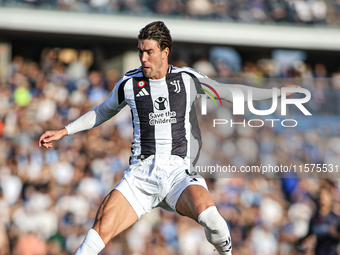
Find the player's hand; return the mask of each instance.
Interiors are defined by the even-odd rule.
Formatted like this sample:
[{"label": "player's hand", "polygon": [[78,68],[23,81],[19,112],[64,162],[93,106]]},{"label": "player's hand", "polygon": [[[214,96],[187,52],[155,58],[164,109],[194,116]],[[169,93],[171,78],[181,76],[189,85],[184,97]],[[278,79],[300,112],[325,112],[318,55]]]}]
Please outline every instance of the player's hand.
[{"label": "player's hand", "polygon": [[39,147],[43,146],[44,147],[48,149],[53,147],[52,145],[52,141],[56,141],[60,139],[64,136],[67,135],[67,130],[64,128],[60,130],[51,131],[47,131],[43,134],[41,136],[39,140]]},{"label": "player's hand", "polygon": [[[281,89],[284,88],[301,88],[301,86],[292,84],[287,84],[289,85],[285,85],[280,88],[280,90],[280,91],[282,95],[282,90]],[[296,92],[288,92],[287,94],[286,92],[286,97],[290,96]]]}]

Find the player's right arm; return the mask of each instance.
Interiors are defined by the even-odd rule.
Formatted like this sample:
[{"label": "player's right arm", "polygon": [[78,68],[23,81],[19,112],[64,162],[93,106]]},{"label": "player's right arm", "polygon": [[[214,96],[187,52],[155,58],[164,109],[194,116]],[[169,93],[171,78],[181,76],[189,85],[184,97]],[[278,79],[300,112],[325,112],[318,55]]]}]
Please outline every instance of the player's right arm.
[{"label": "player's right arm", "polygon": [[68,134],[66,128],[65,128],[58,130],[46,131],[39,139],[39,147],[44,146],[42,147],[48,148],[52,148],[52,141],[56,141],[60,139]]},{"label": "player's right arm", "polygon": [[111,118],[119,112],[126,104],[125,100],[119,100],[118,92],[120,84],[125,81],[125,77],[118,82],[106,101],[80,117],[63,128],[59,130],[46,131],[44,134],[42,134],[39,140],[39,147],[52,148],[52,141],[56,141],[67,135],[70,135],[82,131],[90,129],[99,125]]}]

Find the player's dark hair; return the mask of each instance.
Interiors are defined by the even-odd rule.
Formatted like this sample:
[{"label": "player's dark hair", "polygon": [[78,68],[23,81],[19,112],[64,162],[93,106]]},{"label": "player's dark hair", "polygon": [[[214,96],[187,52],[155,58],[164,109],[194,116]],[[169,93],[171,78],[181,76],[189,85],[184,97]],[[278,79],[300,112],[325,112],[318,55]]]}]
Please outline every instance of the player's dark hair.
[{"label": "player's dark hair", "polygon": [[170,31],[162,21],[156,21],[147,25],[143,28],[141,29],[139,33],[138,38],[140,40],[152,39],[157,41],[161,50],[164,50],[167,46],[171,52],[172,43],[172,39],[170,33]]}]

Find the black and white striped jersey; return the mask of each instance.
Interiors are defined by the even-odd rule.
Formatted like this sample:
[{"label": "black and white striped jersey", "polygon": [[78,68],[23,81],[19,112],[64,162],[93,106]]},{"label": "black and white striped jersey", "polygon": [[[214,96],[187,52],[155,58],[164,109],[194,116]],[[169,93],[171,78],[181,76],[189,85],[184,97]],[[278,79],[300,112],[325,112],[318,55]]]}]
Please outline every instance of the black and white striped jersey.
[{"label": "black and white striped jersey", "polygon": [[191,155],[197,155],[199,149],[201,144],[201,138],[193,102],[197,96],[193,79],[194,78],[206,77],[192,69],[185,67],[179,68],[170,66],[167,75],[161,79],[157,80],[145,78],[141,68],[128,72],[117,84],[111,95],[112,101],[116,108],[120,108],[124,105],[129,105],[131,109],[134,131],[132,145],[132,152],[134,156],[143,155],[165,154],[186,157],[190,155],[189,141],[195,138],[197,146],[194,147],[198,150]]},{"label": "black and white striped jersey", "polygon": [[[178,68],[170,65],[166,76],[158,80],[154,80],[144,77],[141,67],[137,69],[127,72],[122,79],[118,82],[107,100],[100,105],[70,124],[65,127],[69,135],[84,130],[97,126],[113,116],[128,104],[131,108],[133,127],[132,156],[161,154],[176,155],[184,158],[193,155],[193,162],[197,156],[202,143],[201,136],[196,115],[196,111],[193,103],[199,95],[196,89],[194,80],[207,77],[200,73],[190,68],[186,67]],[[192,146],[190,151],[190,140]]]},{"label": "black and white striped jersey", "polygon": [[[186,67],[178,68],[170,65],[166,76],[158,80],[154,80],[144,77],[141,67],[137,69],[127,72],[124,76],[117,84],[106,101],[87,113],[65,127],[69,135],[84,130],[97,126],[109,119],[119,112],[126,105],[130,106],[132,115],[133,127],[132,156],[138,157],[142,155],[151,155],[158,154],[177,155],[181,157],[189,157],[194,165],[197,161],[202,142],[195,109],[194,102],[199,96],[203,95],[207,96],[200,87],[200,81],[203,79],[216,89],[221,98],[230,101],[234,100],[230,91],[236,87],[246,95],[249,87],[241,85],[219,84],[193,69]],[[263,89],[253,88],[254,92],[254,100],[260,100],[272,97],[270,89]]]}]

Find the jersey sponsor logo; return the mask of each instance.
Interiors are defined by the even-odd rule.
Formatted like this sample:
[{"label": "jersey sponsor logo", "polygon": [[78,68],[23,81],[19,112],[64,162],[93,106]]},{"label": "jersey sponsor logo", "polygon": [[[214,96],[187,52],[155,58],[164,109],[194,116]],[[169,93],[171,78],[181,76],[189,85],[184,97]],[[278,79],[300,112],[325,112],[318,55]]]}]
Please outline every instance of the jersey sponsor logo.
[{"label": "jersey sponsor logo", "polygon": [[166,98],[164,97],[159,97],[155,100],[154,105],[154,107],[158,110],[166,110],[167,106],[168,106],[168,102]]},{"label": "jersey sponsor logo", "polygon": [[[149,113],[149,124],[152,126],[160,124],[164,124],[171,123],[169,124],[177,123],[176,115],[177,115],[175,111],[169,111],[169,110],[165,112],[161,112],[155,113],[153,112]],[[163,97],[159,97],[155,100],[154,105],[155,109],[162,111],[166,110],[168,106],[168,102],[167,98]]]},{"label": "jersey sponsor logo", "polygon": [[174,111],[165,111],[167,112],[163,112],[155,113],[153,112],[149,113],[149,124],[152,126],[160,124],[168,124],[168,123],[172,124],[177,123],[176,114],[176,112]]},{"label": "jersey sponsor logo", "polygon": [[138,87],[143,88],[145,85],[145,81],[139,81],[138,83]]},{"label": "jersey sponsor logo", "polygon": [[138,94],[137,93],[136,97],[147,96],[149,95],[148,91],[144,88],[141,89],[143,90],[140,90]]},{"label": "jersey sponsor logo", "polygon": [[177,93],[179,93],[181,91],[180,80],[174,80],[169,83],[174,86],[175,86],[174,92]]}]

